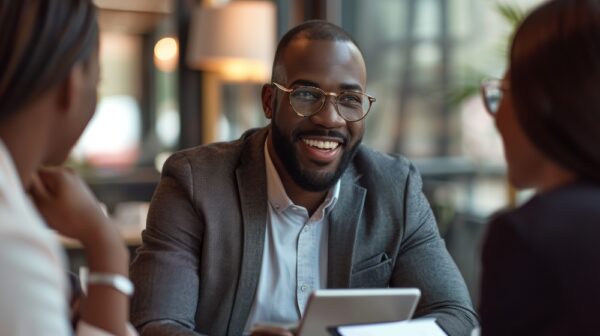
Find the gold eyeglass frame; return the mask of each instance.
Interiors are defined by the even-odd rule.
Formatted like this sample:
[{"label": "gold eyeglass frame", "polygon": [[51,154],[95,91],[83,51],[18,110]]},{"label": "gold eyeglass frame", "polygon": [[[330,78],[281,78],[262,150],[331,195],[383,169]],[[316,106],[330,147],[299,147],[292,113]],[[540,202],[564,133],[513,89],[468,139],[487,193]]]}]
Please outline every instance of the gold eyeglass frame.
[{"label": "gold eyeglass frame", "polygon": [[[335,109],[338,115],[345,120],[349,122],[357,122],[364,119],[370,111],[374,102],[376,101],[376,98],[369,95],[363,92],[355,91],[343,91],[339,93],[331,92],[327,92],[317,87],[311,86],[300,86],[293,89],[287,88],[280,84],[276,82],[272,82],[272,85],[285,92],[290,94],[297,90],[301,88],[309,88],[314,89],[322,93],[325,97],[329,96],[333,97],[333,101]],[[354,120],[350,120],[343,116],[340,112],[337,101],[338,97],[346,93],[351,93],[360,94],[366,97],[369,101],[369,107],[362,117],[358,119]],[[296,111],[290,100],[290,105],[293,111],[300,117],[310,117],[316,114],[322,110],[326,103],[326,99],[324,99],[320,107],[314,111],[309,115],[305,115]]]}]

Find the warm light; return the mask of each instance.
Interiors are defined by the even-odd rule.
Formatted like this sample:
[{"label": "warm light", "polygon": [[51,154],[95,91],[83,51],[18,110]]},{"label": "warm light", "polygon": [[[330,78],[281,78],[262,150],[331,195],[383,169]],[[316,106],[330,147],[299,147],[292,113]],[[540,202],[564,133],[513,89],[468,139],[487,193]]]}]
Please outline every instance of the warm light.
[{"label": "warm light", "polygon": [[265,81],[265,77],[270,73],[270,69],[263,63],[265,62],[246,60],[232,60],[228,61],[224,61],[221,73],[225,80],[234,81],[238,81],[261,82]]},{"label": "warm light", "polygon": [[203,62],[203,68],[206,70],[210,70],[218,72],[223,80],[235,82],[261,82],[268,80],[268,76],[270,76],[270,70],[265,62],[256,60],[236,58],[214,58]]},{"label": "warm light", "polygon": [[169,60],[177,56],[178,51],[177,50],[178,48],[177,43],[174,38],[163,38],[157,42],[154,51],[157,58],[161,60]]},{"label": "warm light", "polygon": [[194,13],[191,28],[187,61],[190,67],[215,72],[221,75],[222,79],[230,81],[259,82],[269,81],[276,39],[275,32],[275,6],[272,2],[264,1],[232,1],[224,5],[211,7],[205,6],[199,6]]},{"label": "warm light", "polygon": [[156,44],[154,50],[154,62],[157,68],[162,71],[166,72],[170,72],[174,71],[177,67],[179,49],[177,41],[173,38],[169,37],[166,37],[159,40]]}]

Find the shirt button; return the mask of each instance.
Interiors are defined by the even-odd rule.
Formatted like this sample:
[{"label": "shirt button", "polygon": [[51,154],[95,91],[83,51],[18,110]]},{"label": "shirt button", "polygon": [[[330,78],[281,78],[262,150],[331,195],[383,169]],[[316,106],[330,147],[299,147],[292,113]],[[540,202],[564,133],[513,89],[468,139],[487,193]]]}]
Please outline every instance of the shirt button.
[{"label": "shirt button", "polygon": [[304,292],[307,290],[307,286],[306,285],[302,285],[300,289],[303,293]]}]

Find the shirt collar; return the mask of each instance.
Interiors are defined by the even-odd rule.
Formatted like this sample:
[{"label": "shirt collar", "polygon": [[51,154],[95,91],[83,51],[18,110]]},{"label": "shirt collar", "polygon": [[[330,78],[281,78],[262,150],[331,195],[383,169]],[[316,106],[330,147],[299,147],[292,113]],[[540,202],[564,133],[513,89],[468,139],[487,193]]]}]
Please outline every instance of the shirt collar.
[{"label": "shirt collar", "polygon": [[[273,163],[268,150],[266,141],[265,140],[264,150],[267,186],[268,200],[275,210],[280,213],[284,211],[289,207],[295,205],[288,196],[282,183],[279,175]],[[341,179],[338,179],[335,185],[329,191],[324,201],[316,212],[317,214],[323,210],[332,210],[339,196],[341,185]]]}]

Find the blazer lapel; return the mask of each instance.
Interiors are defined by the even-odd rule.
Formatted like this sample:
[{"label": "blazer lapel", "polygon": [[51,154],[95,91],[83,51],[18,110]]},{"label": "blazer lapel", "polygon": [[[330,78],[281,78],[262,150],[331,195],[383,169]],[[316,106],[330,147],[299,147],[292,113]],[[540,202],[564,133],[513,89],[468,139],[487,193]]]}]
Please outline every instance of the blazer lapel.
[{"label": "blazer lapel", "polygon": [[340,194],[339,198],[330,215],[328,246],[328,265],[327,288],[348,288],[350,282],[351,268],[353,260],[353,253],[356,240],[356,234],[363,208],[366,194],[366,189],[356,184],[356,180],[360,177],[356,175],[353,167],[351,166],[342,178]]},{"label": "blazer lapel", "polygon": [[240,200],[240,204],[243,221],[243,251],[241,267],[234,304],[228,329],[228,335],[242,335],[248,318],[257,288],[261,268],[267,217],[267,204],[266,175],[264,161],[264,145],[268,129],[263,129],[247,139],[241,155],[240,165],[236,170],[236,175]]}]

